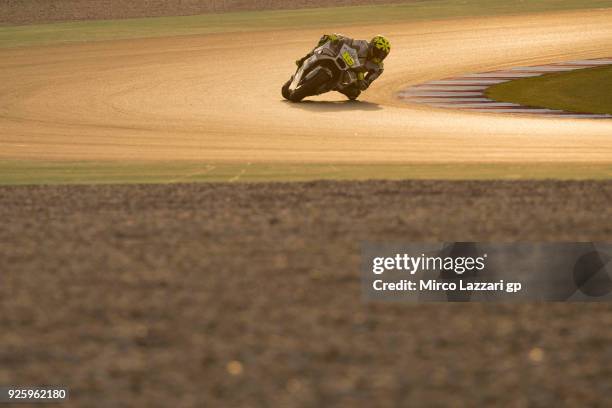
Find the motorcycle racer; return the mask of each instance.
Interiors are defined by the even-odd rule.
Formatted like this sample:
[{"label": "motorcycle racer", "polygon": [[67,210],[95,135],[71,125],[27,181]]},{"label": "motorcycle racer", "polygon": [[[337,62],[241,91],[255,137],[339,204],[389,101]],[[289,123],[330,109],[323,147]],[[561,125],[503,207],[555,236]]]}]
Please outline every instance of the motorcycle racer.
[{"label": "motorcycle racer", "polygon": [[383,73],[384,69],[383,61],[388,55],[390,51],[390,43],[388,39],[381,35],[377,35],[371,41],[363,40],[356,40],[340,34],[326,34],[322,36],[317,45],[311,52],[295,62],[299,68],[309,57],[313,55],[314,50],[328,42],[335,44],[344,44],[356,50],[362,66],[355,70],[359,80],[351,87],[337,90],[353,101],[359,96],[361,92],[367,90],[372,83]]}]

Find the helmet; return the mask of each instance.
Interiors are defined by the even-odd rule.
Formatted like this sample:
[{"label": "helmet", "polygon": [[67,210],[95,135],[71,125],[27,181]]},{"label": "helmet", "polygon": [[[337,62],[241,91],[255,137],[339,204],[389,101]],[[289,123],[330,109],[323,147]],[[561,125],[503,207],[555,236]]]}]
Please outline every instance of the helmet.
[{"label": "helmet", "polygon": [[376,35],[370,42],[369,46],[371,55],[375,58],[381,61],[386,58],[389,53],[391,48],[389,40],[385,37],[381,35]]}]

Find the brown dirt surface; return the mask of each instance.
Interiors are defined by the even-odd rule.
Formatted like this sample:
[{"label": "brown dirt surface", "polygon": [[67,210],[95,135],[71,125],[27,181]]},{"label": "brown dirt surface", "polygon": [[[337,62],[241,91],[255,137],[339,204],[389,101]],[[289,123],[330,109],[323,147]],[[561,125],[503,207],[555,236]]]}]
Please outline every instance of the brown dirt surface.
[{"label": "brown dirt surface", "polygon": [[612,321],[610,304],[450,305],[365,304],[360,294],[359,249],[362,240],[441,241],[467,240],[492,241],[608,241],[612,239],[612,182],[371,182],[319,182],[288,184],[193,184],[126,186],[1,187],[0,196],[0,384],[64,384],[73,391],[69,406],[100,407],[281,406],[285,407],[336,406],[554,406],[603,406],[602,396],[610,395]]},{"label": "brown dirt surface", "polygon": [[307,1],[303,0],[131,0],[127,1],[122,0],[6,0],[0,3],[0,24],[26,24],[65,21],[71,21],[169,16],[190,15],[238,11],[247,11],[342,6],[369,5],[413,2],[416,0],[336,0],[332,2],[320,0]]}]

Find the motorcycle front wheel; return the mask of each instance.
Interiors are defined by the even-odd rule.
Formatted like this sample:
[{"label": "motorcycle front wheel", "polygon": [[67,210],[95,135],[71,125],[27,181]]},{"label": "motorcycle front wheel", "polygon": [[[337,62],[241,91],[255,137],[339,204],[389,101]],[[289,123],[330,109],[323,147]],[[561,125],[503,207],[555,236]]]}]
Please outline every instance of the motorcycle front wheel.
[{"label": "motorcycle front wheel", "polygon": [[284,84],[281,90],[282,95],[284,99],[290,100],[291,92],[290,94],[289,87],[291,83],[291,79]]},{"label": "motorcycle front wheel", "polygon": [[292,92],[291,91],[288,99],[293,102],[300,102],[304,97],[315,95],[320,88],[331,79],[330,75],[326,69],[320,69],[313,78],[310,79],[299,86]]}]

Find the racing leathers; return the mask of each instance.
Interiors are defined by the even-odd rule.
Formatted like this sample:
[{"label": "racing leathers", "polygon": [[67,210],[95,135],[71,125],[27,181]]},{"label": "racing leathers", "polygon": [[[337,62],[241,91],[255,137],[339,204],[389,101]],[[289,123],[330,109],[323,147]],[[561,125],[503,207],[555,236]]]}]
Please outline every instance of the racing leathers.
[{"label": "racing leathers", "polygon": [[[338,34],[324,34],[321,38],[315,49],[323,45],[328,42],[332,42],[333,44],[346,45],[356,50],[360,60],[361,66],[354,71],[357,73],[358,81],[350,87],[337,90],[352,100],[356,99],[362,91],[364,91],[383,73],[384,69],[383,63],[380,59],[371,57],[370,46],[370,42],[363,40],[357,40]],[[296,61],[297,66],[301,66],[305,60],[311,57],[314,53],[314,48],[309,54]]]}]

